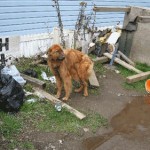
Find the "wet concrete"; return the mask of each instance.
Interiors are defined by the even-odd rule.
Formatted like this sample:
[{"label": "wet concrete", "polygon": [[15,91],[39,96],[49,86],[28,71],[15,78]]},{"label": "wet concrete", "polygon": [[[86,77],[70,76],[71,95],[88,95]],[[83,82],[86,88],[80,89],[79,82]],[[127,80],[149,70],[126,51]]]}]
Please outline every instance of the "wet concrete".
[{"label": "wet concrete", "polygon": [[142,97],[137,97],[132,100],[131,98],[131,103],[128,103],[124,109],[118,114],[112,118],[111,123],[112,128],[113,126],[113,131],[109,133],[102,135],[103,136],[90,137],[84,140],[82,144],[83,148],[81,149],[86,150],[94,150],[98,147],[101,147],[101,145],[117,135],[122,135],[132,141],[138,140],[139,141],[143,141],[149,138],[150,140],[150,96],[146,96]]}]

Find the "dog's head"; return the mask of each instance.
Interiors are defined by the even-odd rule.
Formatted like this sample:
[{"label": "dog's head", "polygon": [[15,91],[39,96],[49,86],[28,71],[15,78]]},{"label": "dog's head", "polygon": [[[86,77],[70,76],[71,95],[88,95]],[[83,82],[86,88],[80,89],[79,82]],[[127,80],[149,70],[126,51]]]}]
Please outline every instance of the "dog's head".
[{"label": "dog's head", "polygon": [[58,61],[62,61],[66,58],[65,57],[63,50],[60,45],[56,44],[53,45],[49,48],[47,52],[48,58],[49,60]]}]

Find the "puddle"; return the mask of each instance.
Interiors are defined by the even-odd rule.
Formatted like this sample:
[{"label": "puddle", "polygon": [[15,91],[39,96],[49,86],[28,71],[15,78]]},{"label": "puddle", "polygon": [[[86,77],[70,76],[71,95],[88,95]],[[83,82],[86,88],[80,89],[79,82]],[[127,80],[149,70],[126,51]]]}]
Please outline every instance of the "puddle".
[{"label": "puddle", "polygon": [[101,136],[91,137],[84,140],[82,144],[84,150],[94,150],[102,144],[111,138],[115,135],[120,134],[126,134],[131,136],[131,138],[142,138],[143,140],[143,135],[148,132],[149,134],[150,132],[150,96],[144,97],[137,97],[130,103],[117,115],[112,118],[111,123],[112,128],[113,126],[113,130],[111,133],[105,134]]}]

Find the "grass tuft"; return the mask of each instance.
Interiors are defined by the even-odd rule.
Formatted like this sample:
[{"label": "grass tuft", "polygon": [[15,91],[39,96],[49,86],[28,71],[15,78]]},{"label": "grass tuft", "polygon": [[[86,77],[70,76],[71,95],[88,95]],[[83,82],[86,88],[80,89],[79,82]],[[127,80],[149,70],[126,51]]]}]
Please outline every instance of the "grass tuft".
[{"label": "grass tuft", "polygon": [[41,104],[41,103],[38,102],[31,105],[32,104],[26,104],[22,109],[23,112],[30,112],[30,115],[32,115],[32,118],[36,118],[36,117],[38,113],[38,117],[37,117],[39,121],[32,119],[33,123],[36,127],[37,128],[43,131],[47,131],[62,132],[72,132],[76,133],[81,129],[84,127],[87,127],[94,131],[99,127],[104,126],[106,126],[107,122],[107,120],[98,114],[93,113],[89,114],[88,115],[86,119],[81,121],[81,120],[78,119],[72,114],[65,109],[63,108],[61,112],[57,112],[55,108],[49,102]]},{"label": "grass tuft", "polygon": [[34,131],[39,130],[45,132],[51,132],[49,131],[58,132],[70,132],[77,133],[84,128],[88,128],[92,131],[95,132],[99,127],[106,126],[108,125],[107,119],[96,113],[92,112],[88,113],[86,118],[84,120],[80,120],[77,118],[72,114],[65,109],[63,107],[61,112],[58,112],[53,105],[49,102],[45,100],[46,101],[38,101],[33,103],[29,103],[25,102],[21,109],[19,113],[15,115],[11,115],[3,112],[0,112],[0,118],[1,122],[0,129],[1,134],[6,137],[10,137],[20,133],[20,131],[22,131],[27,127],[36,130]]},{"label": "grass tuft", "polygon": [[22,127],[22,122],[20,122],[19,118],[18,118],[14,115],[8,113],[0,112],[0,133],[5,137],[9,137],[13,135],[14,134],[18,134],[20,131]]},{"label": "grass tuft", "polygon": [[18,142],[17,140],[13,140],[10,144],[9,142],[8,148],[9,146],[9,149],[14,150],[14,149],[27,150],[36,150],[33,144],[31,143],[33,142],[25,141],[20,141]]},{"label": "grass tuft", "polygon": [[94,65],[94,70],[96,73],[97,74],[101,75],[102,74],[106,71],[105,70],[102,64],[98,62],[95,62]]}]

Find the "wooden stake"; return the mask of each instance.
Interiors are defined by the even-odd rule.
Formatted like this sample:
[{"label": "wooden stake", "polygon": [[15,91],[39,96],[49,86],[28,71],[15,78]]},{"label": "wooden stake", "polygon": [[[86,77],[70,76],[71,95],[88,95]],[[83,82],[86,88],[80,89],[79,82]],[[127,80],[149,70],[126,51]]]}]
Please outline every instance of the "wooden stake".
[{"label": "wooden stake", "polygon": [[142,73],[131,76],[127,77],[126,80],[127,83],[132,83],[142,80],[146,79],[150,74],[150,71],[146,72],[142,72]]},{"label": "wooden stake", "polygon": [[105,56],[101,56],[103,57],[98,57],[92,60],[95,62],[104,63],[109,61],[109,58]]},{"label": "wooden stake", "polygon": [[56,98],[50,94],[41,89],[37,88],[34,88],[35,92],[35,94],[38,93],[42,95],[47,99],[51,101],[53,104],[60,103],[61,103],[62,107],[66,108],[69,112],[73,114],[78,118],[81,120],[85,118],[86,116],[82,113],[68,105],[60,100]]},{"label": "wooden stake", "polygon": [[[139,70],[130,65],[118,58],[115,58],[114,61],[119,64],[128,69],[137,73],[141,73],[143,72]],[[104,53],[104,56],[109,57],[107,58],[112,59],[112,55],[108,53]]]},{"label": "wooden stake", "polygon": [[135,63],[132,61],[125,55],[120,51],[118,51],[118,52],[123,59],[130,64],[130,65],[135,66]]}]

